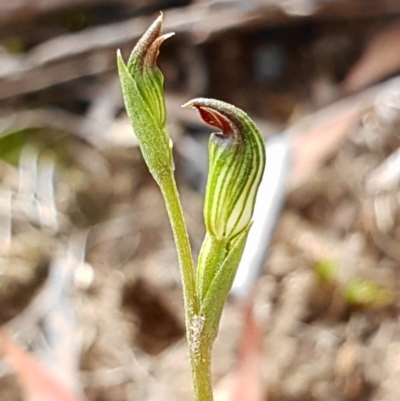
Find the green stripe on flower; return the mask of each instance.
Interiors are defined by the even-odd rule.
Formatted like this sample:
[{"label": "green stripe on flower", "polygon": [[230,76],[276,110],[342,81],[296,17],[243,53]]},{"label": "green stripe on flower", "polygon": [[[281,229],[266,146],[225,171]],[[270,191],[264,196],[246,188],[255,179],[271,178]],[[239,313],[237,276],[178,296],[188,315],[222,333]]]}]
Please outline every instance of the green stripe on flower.
[{"label": "green stripe on flower", "polygon": [[210,138],[209,145],[210,160],[204,212],[207,231],[219,240],[230,240],[240,233],[251,221],[257,192],[263,173],[265,165],[265,148],[263,140],[257,128],[251,119],[243,111],[236,107],[224,102],[210,99],[199,98],[186,103],[183,107],[192,107],[197,109],[205,122],[221,130],[221,132],[213,133]]},{"label": "green stripe on flower", "polygon": [[158,182],[173,169],[172,150],[171,152],[172,143],[166,129],[166,110],[163,87],[164,78],[156,63],[159,52],[159,48],[163,41],[173,34],[161,35],[162,25],[162,13],[141,38],[131,53],[127,64],[125,64],[119,51],[117,57],[119,74],[126,110],[143,155],[151,173]]},{"label": "green stripe on flower", "polygon": [[[209,169],[204,210],[204,216],[207,232],[199,256],[196,277],[196,291],[201,306],[206,299],[222,299],[221,308],[227,296],[240,260],[238,248],[233,246],[237,238],[241,238],[241,249],[243,249],[251,223],[258,188],[261,181],[265,165],[265,149],[264,142],[257,128],[250,118],[241,110],[231,105],[221,101],[199,98],[186,103],[183,107],[192,107],[197,109],[205,122],[222,131],[211,135],[209,142]],[[215,280],[222,274],[231,277],[223,287],[219,284],[214,286]],[[235,258],[230,254],[235,247]]]}]

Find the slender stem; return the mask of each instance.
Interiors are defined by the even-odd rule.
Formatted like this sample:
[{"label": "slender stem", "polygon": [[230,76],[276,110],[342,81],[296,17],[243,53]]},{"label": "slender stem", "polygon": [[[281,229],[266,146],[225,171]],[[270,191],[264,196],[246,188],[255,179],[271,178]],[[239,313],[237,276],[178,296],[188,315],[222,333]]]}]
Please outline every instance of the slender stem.
[{"label": "slender stem", "polygon": [[198,313],[199,308],[196,295],[195,284],[195,276],[193,260],[190,245],[189,239],[177,188],[173,174],[172,172],[163,177],[163,180],[159,183],[165,202],[173,233],[176,246],[181,273],[185,311],[187,333],[188,337],[193,319]]},{"label": "slender stem", "polygon": [[202,342],[200,345],[196,355],[192,361],[192,366],[193,380],[195,396],[195,401],[213,401],[212,383],[211,372],[211,361],[212,347],[211,343],[207,342]]},{"label": "slender stem", "polygon": [[172,173],[165,176],[159,183],[165,202],[171,225],[177,250],[182,280],[185,311],[186,333],[189,346],[189,352],[192,372],[193,386],[195,394],[195,401],[212,401],[211,360],[211,354],[212,344],[206,341],[202,335],[204,320],[199,314],[199,302],[196,293],[195,276],[193,260],[186,226],[175,180]]}]

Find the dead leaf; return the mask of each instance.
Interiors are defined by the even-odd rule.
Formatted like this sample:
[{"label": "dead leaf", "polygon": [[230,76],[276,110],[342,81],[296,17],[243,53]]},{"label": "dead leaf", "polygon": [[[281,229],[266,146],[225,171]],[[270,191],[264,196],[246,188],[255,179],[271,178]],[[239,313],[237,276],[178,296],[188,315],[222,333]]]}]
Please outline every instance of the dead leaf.
[{"label": "dead leaf", "polygon": [[358,90],[387,77],[400,70],[400,24],[398,21],[380,31],[372,38],[362,56],[350,71],[342,84],[342,89],[345,94],[352,93]]},{"label": "dead leaf", "polygon": [[245,321],[244,330],[239,350],[238,363],[236,371],[228,375],[220,382],[215,395],[215,401],[260,401],[264,399],[263,395],[264,393],[260,375],[261,365],[261,352],[262,334],[254,316],[253,309],[253,300],[249,299],[244,306]]},{"label": "dead leaf", "polygon": [[9,334],[5,329],[0,329],[0,350],[5,356],[7,360],[15,370],[19,377],[25,389],[26,395],[25,399],[28,401],[84,401],[73,395],[71,391],[64,386],[54,377],[52,373],[47,370],[32,357],[29,353],[25,351],[16,343],[13,340]]}]

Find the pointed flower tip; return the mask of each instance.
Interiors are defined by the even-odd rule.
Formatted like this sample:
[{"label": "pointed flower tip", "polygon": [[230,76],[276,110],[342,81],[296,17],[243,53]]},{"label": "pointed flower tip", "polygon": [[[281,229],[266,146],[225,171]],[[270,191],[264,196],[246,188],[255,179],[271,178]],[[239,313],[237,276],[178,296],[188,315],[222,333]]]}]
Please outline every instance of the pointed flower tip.
[{"label": "pointed flower tip", "polygon": [[183,108],[193,108],[195,107],[193,103],[193,101],[189,101],[180,106]]},{"label": "pointed flower tip", "polygon": [[175,32],[171,32],[166,34],[165,34],[161,36],[163,40],[163,41],[175,35]]},{"label": "pointed flower tip", "polygon": [[160,46],[165,40],[174,35],[174,33],[170,33],[162,35],[163,15],[161,12],[160,14],[137,43],[130,56],[127,64],[130,71],[139,70],[143,71],[143,69],[147,67],[151,68],[155,68]]},{"label": "pointed flower tip", "polygon": [[128,63],[124,62],[119,51],[117,53],[117,62],[124,101],[129,118],[145,160],[153,176],[159,181],[165,177],[166,173],[173,170],[173,164],[170,140],[165,124],[166,120],[166,112],[163,85],[164,79],[162,73],[156,66],[156,61],[161,43],[172,34],[161,35],[162,23],[162,13],[156,20],[145,32],[138,42],[131,54]]}]

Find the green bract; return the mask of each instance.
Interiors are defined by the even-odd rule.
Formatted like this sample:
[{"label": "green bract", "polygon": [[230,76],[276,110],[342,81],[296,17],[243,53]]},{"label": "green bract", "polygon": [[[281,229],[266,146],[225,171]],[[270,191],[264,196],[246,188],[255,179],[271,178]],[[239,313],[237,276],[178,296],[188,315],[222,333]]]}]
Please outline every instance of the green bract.
[{"label": "green bract", "polygon": [[173,34],[161,35],[162,25],[162,15],[160,15],[141,38],[131,53],[127,64],[125,64],[119,51],[117,55],[120,80],[126,109],[144,158],[153,176],[158,182],[173,170],[172,149],[172,144],[165,126],[166,118],[166,110],[163,89],[163,75],[156,65],[156,61],[161,43]]}]

